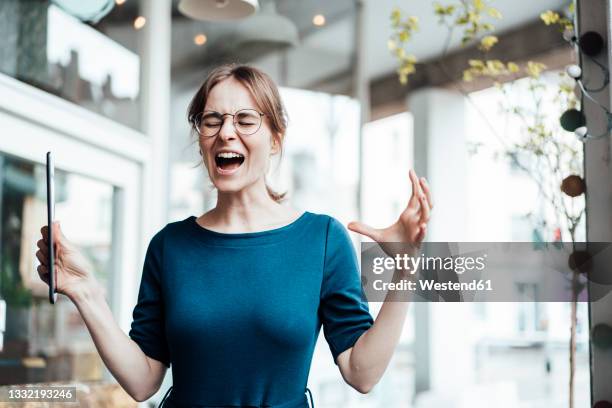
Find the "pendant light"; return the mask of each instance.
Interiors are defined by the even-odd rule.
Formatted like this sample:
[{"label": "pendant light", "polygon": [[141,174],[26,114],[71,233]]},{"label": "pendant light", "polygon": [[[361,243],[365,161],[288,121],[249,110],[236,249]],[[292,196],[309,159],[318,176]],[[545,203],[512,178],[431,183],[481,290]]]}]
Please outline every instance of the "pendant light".
[{"label": "pendant light", "polygon": [[259,7],[258,0],[181,0],[178,6],[178,10],[186,16],[196,20],[213,21],[235,20],[245,18],[253,14]]},{"label": "pendant light", "polygon": [[274,0],[263,1],[261,10],[254,16],[242,22],[236,27],[235,34],[239,45],[243,47],[249,47],[265,49],[281,49],[287,47],[294,46],[299,43],[299,35],[297,27],[289,18],[277,13]]}]

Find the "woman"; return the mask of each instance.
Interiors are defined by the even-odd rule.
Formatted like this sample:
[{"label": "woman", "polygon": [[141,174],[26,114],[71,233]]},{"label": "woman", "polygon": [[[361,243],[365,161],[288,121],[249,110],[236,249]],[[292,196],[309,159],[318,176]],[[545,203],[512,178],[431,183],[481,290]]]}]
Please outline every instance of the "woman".
[{"label": "woman", "polygon": [[[362,301],[357,259],[346,229],[333,217],[297,210],[279,203],[282,197],[266,185],[265,176],[272,155],[281,153],[287,118],[276,86],[266,74],[249,66],[227,65],[214,69],[197,92],[189,107],[189,121],[198,135],[200,155],[219,196],[215,208],[198,217],[193,216],[167,225],[152,238],[146,253],[140,289],[129,337],[118,327],[86,261],[73,244],[62,235],[58,223],[53,223],[58,237],[58,291],[68,296],[77,306],[108,369],[127,392],[140,402],[157,393],[167,368],[172,364],[174,385],[165,405],[178,407],[199,406],[263,406],[289,408],[308,407],[305,391],[314,347],[321,327],[343,379],[360,393],[368,393],[384,373],[398,341],[408,306],[406,302],[385,302],[374,322],[366,302]],[[379,230],[354,221],[348,228],[380,242],[408,242],[419,245],[424,236],[432,204],[428,184],[411,170],[412,194],[407,207],[392,226]],[[48,282],[45,240],[47,227],[43,227],[38,253],[40,278]]]}]

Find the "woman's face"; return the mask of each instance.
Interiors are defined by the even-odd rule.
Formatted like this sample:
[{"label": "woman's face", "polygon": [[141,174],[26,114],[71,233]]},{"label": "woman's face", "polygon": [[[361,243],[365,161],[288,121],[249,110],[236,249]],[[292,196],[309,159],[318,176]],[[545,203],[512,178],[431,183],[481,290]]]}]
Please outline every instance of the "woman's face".
[{"label": "woman's face", "polygon": [[[271,155],[277,152],[267,116],[261,117],[261,125],[255,133],[248,135],[240,135],[235,129],[232,116],[224,115],[218,135],[210,137],[199,135],[199,142],[203,157],[203,161],[208,171],[211,180],[219,192],[236,192],[244,189],[263,179],[268,169]],[[242,109],[250,109],[264,113],[256,103],[246,87],[233,78],[228,78],[214,86],[210,92],[205,106],[204,111],[213,111],[223,114],[229,113],[233,114]]]}]

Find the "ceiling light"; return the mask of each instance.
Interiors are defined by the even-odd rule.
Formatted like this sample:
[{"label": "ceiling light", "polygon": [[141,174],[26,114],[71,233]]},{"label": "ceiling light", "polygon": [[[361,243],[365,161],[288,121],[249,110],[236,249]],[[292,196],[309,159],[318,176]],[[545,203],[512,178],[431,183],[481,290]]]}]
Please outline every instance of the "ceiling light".
[{"label": "ceiling light", "polygon": [[325,25],[326,20],[324,15],[320,14],[318,14],[314,16],[312,21],[315,26],[321,26]]},{"label": "ceiling light", "polygon": [[248,46],[253,53],[269,51],[275,48],[279,49],[290,46],[295,46],[299,41],[298,29],[294,23],[288,18],[277,13],[274,2],[271,1],[262,3],[262,10],[254,16],[238,24],[235,31],[238,45],[243,46]]},{"label": "ceiling light", "polygon": [[198,20],[218,21],[227,20],[233,20],[245,18],[254,13],[259,7],[258,0],[181,0],[178,6],[179,11],[188,17]]},{"label": "ceiling light", "polygon": [[199,46],[201,46],[205,44],[207,40],[207,39],[206,35],[202,33],[198,34],[194,37],[194,43]]},{"label": "ceiling light", "polygon": [[127,1],[125,0],[115,0],[115,3],[120,6],[121,5],[122,5]]},{"label": "ceiling light", "polygon": [[133,25],[136,30],[143,28],[146,23],[146,18],[142,16],[138,16],[134,21]]}]

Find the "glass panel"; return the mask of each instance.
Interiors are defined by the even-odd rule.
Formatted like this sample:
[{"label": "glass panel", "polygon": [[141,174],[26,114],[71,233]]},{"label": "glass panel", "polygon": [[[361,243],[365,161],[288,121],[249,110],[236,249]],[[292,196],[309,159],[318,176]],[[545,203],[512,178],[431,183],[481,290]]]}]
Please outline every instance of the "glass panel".
[{"label": "glass panel", "polygon": [[[408,176],[409,169],[413,167],[413,133],[412,114],[405,112],[367,123],[364,127],[363,144],[362,221],[369,225],[380,227],[391,225],[406,206],[411,193],[411,188]],[[367,398],[369,406],[390,407],[410,407],[414,396],[415,371],[414,344],[414,307],[410,306],[399,341],[385,374]],[[373,317],[377,317],[383,302],[370,302],[370,310]]]},{"label": "glass panel", "polygon": [[356,138],[359,124],[359,103],[348,97],[288,88],[282,88],[280,92],[286,107],[290,119],[284,144],[285,155],[280,162],[280,170],[276,172],[276,164],[271,165],[273,179],[285,184],[289,188],[281,187],[280,191],[290,191],[289,200],[293,206],[311,211],[333,214],[342,221],[346,223],[353,220],[357,211],[356,199],[358,178],[358,163]]},{"label": "glass panel", "polygon": [[[119,7],[115,7],[106,17],[94,24],[85,24],[62,9],[41,0],[3,0],[0,4],[0,72],[32,85],[133,128],[139,129],[140,113],[139,105],[140,61],[138,54],[115,41],[101,31],[107,20],[112,20],[115,14],[120,13]],[[133,29],[123,34],[123,43],[136,43],[137,31]]]},{"label": "glass panel", "polygon": [[[524,122],[515,115],[507,114],[499,110],[501,103],[516,105],[532,110],[534,101],[528,80],[521,79],[514,82],[506,96],[494,87],[470,94],[475,106],[468,105],[466,120],[466,133],[469,137],[469,147],[472,151],[467,169],[468,189],[465,196],[469,201],[467,218],[468,230],[467,241],[534,241],[539,239],[549,241],[560,240],[565,227],[563,219],[555,219],[532,177],[516,165],[512,165],[499,154],[503,147],[525,140]],[[526,406],[535,407],[567,406],[569,374],[570,303],[488,303],[476,306],[479,320],[465,322],[466,327],[472,327],[476,361],[475,383],[493,389],[505,390],[506,401],[513,399]],[[577,340],[574,406],[589,406],[590,392],[590,378],[588,341],[588,305],[582,302],[577,309]],[[543,73],[543,80],[547,85],[546,91],[542,91],[540,108],[550,120],[549,128],[554,130],[563,107],[554,101],[559,79],[557,72]],[[581,221],[576,230],[576,241],[585,241],[585,224]],[[491,132],[487,122],[499,125],[503,140],[497,139]],[[537,288],[525,286],[516,289],[528,296]],[[573,134],[567,133],[568,144],[576,140]],[[545,173],[540,179],[546,187],[549,180]],[[571,242],[570,236],[564,232],[562,241]],[[519,157],[519,163],[527,163],[530,157]],[[584,206],[583,202],[576,198],[575,206]]]},{"label": "glass panel", "polygon": [[[36,242],[41,238],[40,229],[46,223],[46,199],[45,166],[0,154],[0,200],[1,230],[0,251],[1,257],[0,296],[7,304],[6,316],[0,316],[6,323],[0,355],[0,385],[72,380],[91,381],[102,379],[103,365],[82,319],[76,308],[66,296],[59,295],[55,306],[48,302],[48,286],[39,279],[36,269],[39,263],[35,255],[37,249]],[[56,170],[56,220],[60,221],[64,235],[74,243],[78,245],[93,264],[95,277],[107,288],[111,288],[111,247],[113,186],[81,176]]]}]

